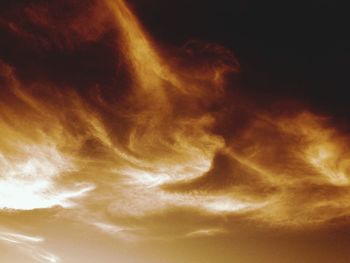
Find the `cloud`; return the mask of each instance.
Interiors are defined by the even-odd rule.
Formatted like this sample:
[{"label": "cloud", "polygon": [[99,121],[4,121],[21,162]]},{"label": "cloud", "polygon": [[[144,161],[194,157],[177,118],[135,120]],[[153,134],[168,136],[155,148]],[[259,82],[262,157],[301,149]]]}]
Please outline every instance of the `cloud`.
[{"label": "cloud", "polygon": [[0,241],[12,248],[18,249],[22,253],[33,259],[37,262],[46,263],[55,263],[60,262],[60,258],[57,256],[49,252],[42,248],[42,243],[44,243],[45,239],[41,237],[31,236],[13,232],[6,232],[0,231]]},{"label": "cloud", "polygon": [[[89,1],[85,10],[77,1],[66,1],[71,13],[65,14],[60,5],[33,4],[30,8],[21,7],[13,22],[0,24],[6,29],[6,42],[15,43],[12,51],[20,51],[21,57],[4,56],[0,69],[3,92],[0,101],[0,209],[31,210],[55,207],[70,208],[78,203],[79,209],[66,212],[68,218],[92,225],[108,235],[128,237],[136,228],[135,235],[167,235],[173,228],[190,236],[214,235],[218,220],[224,221],[222,230],[232,226],[223,219],[241,218],[270,226],[301,227],[325,224],[330,220],[349,214],[348,195],[350,164],[349,137],[333,127],[329,120],[300,108],[291,113],[265,111],[247,104],[241,107],[248,100],[225,93],[225,74],[236,71],[238,66],[230,52],[215,45],[190,44],[177,53],[178,58],[158,47],[123,1]],[[25,242],[21,239],[3,235],[10,242]],[[57,16],[51,22],[47,18],[56,12]],[[20,18],[21,11],[25,13],[24,23]],[[185,224],[178,222],[183,215]],[[29,29],[20,23],[29,24]]]},{"label": "cloud", "polygon": [[74,204],[69,200],[83,196],[94,188],[92,185],[85,184],[77,184],[69,188],[60,186],[54,181],[64,173],[70,172],[74,169],[72,164],[65,158],[53,147],[37,146],[22,146],[21,156],[16,156],[7,157],[0,153],[0,209],[19,210],[29,210],[41,208],[49,208],[55,206],[69,207]]}]

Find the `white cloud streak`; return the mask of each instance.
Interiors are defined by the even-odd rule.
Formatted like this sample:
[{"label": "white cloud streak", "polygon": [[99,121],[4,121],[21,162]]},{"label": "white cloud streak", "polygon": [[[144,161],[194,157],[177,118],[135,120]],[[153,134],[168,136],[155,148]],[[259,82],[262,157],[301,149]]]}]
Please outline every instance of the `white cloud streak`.
[{"label": "white cloud streak", "polygon": [[25,235],[23,234],[4,231],[6,232],[0,232],[0,242],[13,248],[17,249],[24,254],[29,257],[30,257],[37,262],[44,263],[56,263],[60,262],[60,258],[54,254],[45,250],[42,245],[45,241],[45,239],[41,237]]}]

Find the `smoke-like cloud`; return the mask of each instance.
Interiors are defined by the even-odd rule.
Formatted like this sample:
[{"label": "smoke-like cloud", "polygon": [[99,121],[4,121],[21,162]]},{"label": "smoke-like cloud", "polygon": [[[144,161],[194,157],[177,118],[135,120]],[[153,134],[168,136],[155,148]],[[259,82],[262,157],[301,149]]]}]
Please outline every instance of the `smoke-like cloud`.
[{"label": "smoke-like cloud", "polygon": [[[239,66],[232,53],[217,45],[192,42],[176,52],[170,52],[158,46],[122,0],[100,1],[60,1],[51,4],[46,1],[17,1],[2,3],[9,13],[1,13],[0,35],[4,40],[0,48],[8,50],[8,54],[1,53],[0,78],[1,87],[0,114],[0,209],[27,210],[61,207],[59,215],[95,227],[102,232],[126,240],[136,240],[146,238],[191,238],[229,234],[232,230],[230,220],[242,220],[275,227],[316,227],[349,215],[348,197],[350,164],[349,137],[334,126],[329,119],[317,115],[301,107],[292,112],[287,109],[264,110],[252,105],[251,101],[238,94],[233,95],[224,89],[231,84],[225,76],[236,73]],[[6,234],[0,234],[0,238],[9,242],[23,244],[28,250],[35,250],[30,241]],[[50,262],[49,256],[39,253],[37,258]],[[74,203],[79,209],[69,209]]]}]

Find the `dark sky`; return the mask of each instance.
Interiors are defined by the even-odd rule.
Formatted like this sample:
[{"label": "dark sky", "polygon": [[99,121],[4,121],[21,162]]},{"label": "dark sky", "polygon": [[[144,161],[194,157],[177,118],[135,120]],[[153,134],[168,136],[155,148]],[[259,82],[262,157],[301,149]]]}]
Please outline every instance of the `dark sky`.
[{"label": "dark sky", "polygon": [[311,105],[315,111],[326,112],[345,120],[350,116],[350,109],[347,93],[350,84],[348,74],[350,67],[350,37],[348,28],[349,22],[347,9],[335,1],[272,1],[250,0],[185,0],[171,1],[155,0],[151,1],[141,0],[130,0],[139,15],[146,26],[157,39],[169,44],[180,45],[191,39],[197,39],[221,44],[231,49],[240,61],[241,71],[239,78],[241,88],[249,94],[253,94],[274,100],[287,96]]}]

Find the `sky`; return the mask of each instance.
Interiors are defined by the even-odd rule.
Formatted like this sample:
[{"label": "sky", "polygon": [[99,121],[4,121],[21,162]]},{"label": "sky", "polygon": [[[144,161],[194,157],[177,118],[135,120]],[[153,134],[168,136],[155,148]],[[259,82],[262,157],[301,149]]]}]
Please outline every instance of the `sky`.
[{"label": "sky", "polygon": [[14,263],[58,262],[155,263],[236,263],[349,262],[350,164],[349,108],[346,95],[348,57],[346,31],[342,8],[335,3],[323,1],[304,3],[285,3],[253,1],[185,1],[61,0],[53,2],[40,0],[36,1],[1,1],[0,9],[0,261]]}]

